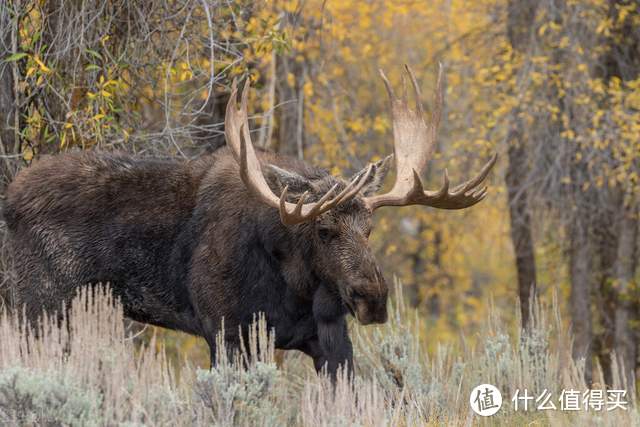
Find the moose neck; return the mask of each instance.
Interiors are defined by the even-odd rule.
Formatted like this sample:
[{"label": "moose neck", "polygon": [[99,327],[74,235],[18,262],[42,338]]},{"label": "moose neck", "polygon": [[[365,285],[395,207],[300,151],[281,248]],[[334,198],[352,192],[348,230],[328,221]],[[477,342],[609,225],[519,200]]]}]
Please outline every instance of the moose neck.
[{"label": "moose neck", "polygon": [[281,223],[277,210],[267,207],[258,210],[259,214],[256,223],[264,225],[255,228],[255,239],[263,245],[265,252],[269,256],[271,265],[278,270],[288,289],[299,297],[310,300],[320,283],[314,274],[312,261],[313,251],[312,245],[313,231],[310,225],[306,224],[291,226],[286,226]]}]

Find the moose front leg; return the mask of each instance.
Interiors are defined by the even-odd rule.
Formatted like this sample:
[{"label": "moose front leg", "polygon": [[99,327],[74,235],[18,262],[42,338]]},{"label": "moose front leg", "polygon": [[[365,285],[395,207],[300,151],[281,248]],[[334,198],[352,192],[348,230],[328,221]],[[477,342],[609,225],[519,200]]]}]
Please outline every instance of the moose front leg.
[{"label": "moose front leg", "polygon": [[328,373],[335,382],[339,367],[346,368],[350,376],[353,371],[353,350],[351,341],[348,334],[347,324],[341,303],[322,286],[314,295],[313,312],[317,329],[317,338],[308,342],[306,352],[314,358],[314,364],[318,373],[326,367]]}]

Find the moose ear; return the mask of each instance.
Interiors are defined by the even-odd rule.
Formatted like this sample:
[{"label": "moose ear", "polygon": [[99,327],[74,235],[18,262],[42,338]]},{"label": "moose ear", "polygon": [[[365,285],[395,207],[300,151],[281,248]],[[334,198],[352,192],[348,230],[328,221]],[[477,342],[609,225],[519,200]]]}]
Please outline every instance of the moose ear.
[{"label": "moose ear", "polygon": [[286,170],[271,164],[265,166],[265,176],[271,188],[276,190],[279,195],[285,187],[288,187],[288,192],[291,194],[302,193],[313,189],[310,181],[304,177],[294,172]]},{"label": "moose ear", "polygon": [[[389,155],[383,159],[373,164],[371,174],[362,188],[361,193],[365,196],[369,196],[380,190],[385,177],[389,171],[393,155]],[[369,166],[356,173],[352,179],[360,176],[366,172]]]}]

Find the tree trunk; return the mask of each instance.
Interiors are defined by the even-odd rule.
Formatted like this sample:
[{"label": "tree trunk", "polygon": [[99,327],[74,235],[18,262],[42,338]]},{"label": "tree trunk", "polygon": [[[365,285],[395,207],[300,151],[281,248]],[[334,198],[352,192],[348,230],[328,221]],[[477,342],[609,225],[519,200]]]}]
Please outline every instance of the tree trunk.
[{"label": "tree trunk", "polygon": [[[11,14],[8,12],[13,2],[0,3],[0,156],[0,194],[4,195],[5,189],[15,174],[17,159],[9,156],[15,155],[18,147],[16,137],[16,106],[14,78],[15,63],[2,60],[14,52],[14,45],[16,44],[17,36]],[[11,307],[13,302],[11,287],[12,282],[9,275],[11,267],[10,258],[5,245],[5,226],[0,228],[0,266],[2,270],[0,274],[1,278],[0,285],[0,309],[5,306]]]},{"label": "tree trunk", "polygon": [[531,222],[525,185],[522,181],[522,177],[526,168],[526,153],[521,144],[522,139],[521,135],[513,135],[514,140],[509,141],[508,157],[509,161],[505,181],[507,186],[510,218],[511,237],[516,259],[516,264],[518,284],[518,294],[520,302],[522,325],[523,329],[528,330],[530,323],[530,306],[532,302],[532,295],[535,295],[536,283],[536,268],[534,252],[534,246],[531,228]]},{"label": "tree trunk", "polygon": [[589,236],[589,229],[585,222],[578,220],[573,224],[571,232],[570,263],[570,278],[571,284],[570,307],[572,323],[572,331],[574,339],[573,348],[573,360],[585,359],[585,380],[590,385],[592,378],[592,323],[590,297],[594,275],[593,266],[593,250]]},{"label": "tree trunk", "polygon": [[594,282],[596,286],[594,294],[597,295],[593,300],[597,315],[596,319],[598,326],[599,333],[594,336],[594,352],[597,356],[603,372],[605,384],[609,386],[613,386],[613,376],[612,353],[614,346],[616,299],[612,285],[612,281],[617,254],[618,234],[616,225],[618,216],[615,201],[610,204],[602,202],[603,206],[598,207],[592,214],[594,218],[591,225],[593,246],[598,250],[593,264],[598,268],[594,270]]},{"label": "tree trunk", "polygon": [[619,365],[626,381],[626,388],[630,390],[635,387],[636,377],[635,371],[638,353],[638,337],[632,326],[638,319],[636,302],[638,293],[634,289],[634,276],[638,261],[637,256],[638,228],[637,209],[628,208],[623,210],[622,216],[619,222],[619,237],[614,271],[615,277],[614,287],[616,296],[614,347]]},{"label": "tree trunk", "polygon": [[[632,326],[638,319],[636,301],[637,293],[634,289],[633,280],[637,264],[637,246],[638,228],[637,215],[638,201],[634,200],[625,205],[625,189],[613,190],[604,188],[614,200],[613,212],[604,214],[604,220],[598,228],[609,231],[614,237],[604,239],[601,248],[600,259],[605,261],[601,276],[601,294],[597,297],[601,307],[602,330],[600,358],[607,385],[614,385],[611,354],[614,350],[619,367],[629,389],[635,388],[635,371],[637,362],[638,338]],[[595,77],[604,79],[607,83],[613,78],[620,78],[623,82],[636,80],[640,72],[640,35],[632,18],[628,16],[615,30],[613,34],[604,38],[603,42],[608,44],[608,48],[599,59],[600,66],[594,69]],[[634,4],[636,9],[640,6],[640,1],[610,0],[608,18],[614,20],[619,18],[619,8]]]},{"label": "tree trunk", "polygon": [[[520,300],[522,324],[524,330],[528,330],[530,323],[530,304],[536,288],[536,268],[530,214],[526,184],[527,166],[527,158],[525,148],[526,142],[521,121],[518,114],[520,108],[516,108],[511,115],[512,121],[508,139],[508,163],[505,181],[508,191],[508,195],[512,242],[515,252],[518,283],[518,295]],[[531,0],[513,0],[509,2],[507,29],[509,40],[514,50],[520,52],[524,51],[531,37],[531,29],[535,16],[536,2]]]},{"label": "tree trunk", "polygon": [[15,141],[15,111],[16,107],[13,72],[14,63],[1,60],[13,53],[13,30],[14,26],[9,11],[9,4],[4,4],[0,6],[0,153],[3,157],[0,161],[0,192],[4,193],[4,189],[15,173],[12,160],[6,156],[14,154]]},{"label": "tree trunk", "polygon": [[280,57],[277,62],[277,70],[278,81],[276,86],[278,105],[276,117],[278,118],[278,132],[277,151],[282,154],[302,159],[303,155],[304,141],[303,142],[304,132],[304,109],[303,88],[305,75],[303,65],[295,62],[295,59],[288,57]]}]

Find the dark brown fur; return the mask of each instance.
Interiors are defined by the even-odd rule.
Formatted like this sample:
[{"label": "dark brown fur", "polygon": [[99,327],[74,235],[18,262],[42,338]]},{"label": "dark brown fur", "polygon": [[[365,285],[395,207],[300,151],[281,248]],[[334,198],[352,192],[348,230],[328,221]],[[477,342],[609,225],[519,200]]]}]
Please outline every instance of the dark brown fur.
[{"label": "dark brown fur", "polygon": [[[354,312],[362,323],[386,321],[387,286],[368,247],[367,239],[371,226],[371,213],[358,197],[306,224],[287,227],[280,222],[277,210],[262,204],[248,192],[239,177],[237,164],[226,147],[195,162],[138,158],[129,155],[88,152],[61,155],[40,161],[20,172],[8,189],[4,213],[14,249],[18,279],[17,294],[29,318],[35,321],[43,311],[56,311],[73,297],[78,287],[91,283],[109,283],[124,305],[125,314],[132,319],[203,336],[215,356],[215,336],[224,320],[226,341],[231,348],[238,347],[238,326],[247,327],[256,312],[264,312],[269,326],[275,327],[277,348],[301,350],[313,357],[317,369],[326,365],[333,375],[340,364],[352,365],[352,352],[344,315]],[[310,190],[312,201],[337,182],[344,187],[344,182],[304,163],[261,152],[261,158],[269,183],[277,193],[286,184],[292,190],[292,201],[300,191]],[[366,191],[376,191],[387,168],[381,161]]]}]

